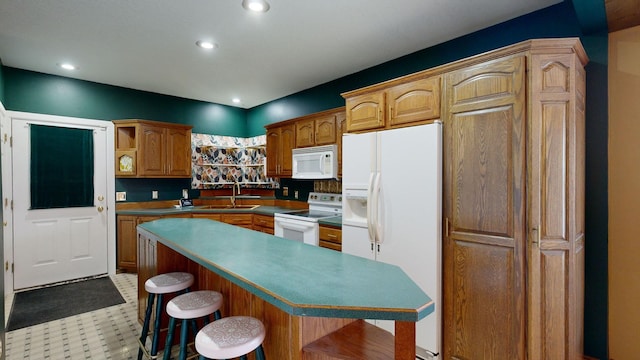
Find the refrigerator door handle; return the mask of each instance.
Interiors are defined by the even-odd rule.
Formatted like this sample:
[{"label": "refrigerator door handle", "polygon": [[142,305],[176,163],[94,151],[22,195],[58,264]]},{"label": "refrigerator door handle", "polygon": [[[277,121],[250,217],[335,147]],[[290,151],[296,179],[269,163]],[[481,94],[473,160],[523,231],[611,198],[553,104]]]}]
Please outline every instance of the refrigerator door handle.
[{"label": "refrigerator door handle", "polygon": [[373,214],[374,203],[373,202],[373,191],[374,185],[373,187],[375,173],[371,172],[369,179],[367,199],[367,228],[369,237],[369,241],[373,244],[375,241],[375,230],[373,227],[374,223]]},{"label": "refrigerator door handle", "polygon": [[379,207],[380,189],[381,173],[377,171],[374,183],[374,188],[373,195],[375,211],[374,228],[375,238],[375,242],[379,244],[383,242],[383,227],[381,223],[379,214],[380,210]]}]

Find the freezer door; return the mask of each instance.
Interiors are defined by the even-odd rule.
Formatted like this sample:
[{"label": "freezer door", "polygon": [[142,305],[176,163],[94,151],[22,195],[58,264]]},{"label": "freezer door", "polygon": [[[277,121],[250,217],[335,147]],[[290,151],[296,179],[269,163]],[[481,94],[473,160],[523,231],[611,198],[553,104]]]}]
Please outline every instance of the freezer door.
[{"label": "freezer door", "polygon": [[[368,211],[369,201],[368,196],[371,185],[372,174],[374,174],[376,164],[374,155],[377,147],[376,140],[377,138],[375,133],[365,133],[363,134],[344,134],[343,139],[342,163],[343,169],[342,187],[343,201],[342,217],[344,225],[358,226],[366,228],[370,226],[368,216]],[[343,241],[350,241],[343,236]]]}]

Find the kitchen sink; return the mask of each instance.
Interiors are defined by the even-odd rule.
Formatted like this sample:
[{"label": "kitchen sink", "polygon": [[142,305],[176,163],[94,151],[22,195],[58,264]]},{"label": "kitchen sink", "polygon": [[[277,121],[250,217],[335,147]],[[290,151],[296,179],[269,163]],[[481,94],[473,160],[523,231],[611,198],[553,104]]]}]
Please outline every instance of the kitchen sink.
[{"label": "kitchen sink", "polygon": [[206,205],[200,206],[197,208],[202,209],[211,209],[230,210],[236,209],[241,210],[251,210],[256,208],[260,206],[261,205],[227,205],[218,204],[214,205]]}]

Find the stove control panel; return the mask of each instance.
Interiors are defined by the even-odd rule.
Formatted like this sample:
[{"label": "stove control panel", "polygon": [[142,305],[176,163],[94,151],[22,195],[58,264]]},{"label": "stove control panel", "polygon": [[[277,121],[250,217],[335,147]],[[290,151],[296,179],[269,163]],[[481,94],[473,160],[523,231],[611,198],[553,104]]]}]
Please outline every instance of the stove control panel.
[{"label": "stove control panel", "polygon": [[325,203],[329,204],[334,203],[342,203],[342,195],[340,194],[326,193],[320,193],[310,192],[309,195],[308,199],[308,203]]},{"label": "stove control panel", "polygon": [[310,192],[308,198],[309,210],[316,211],[326,211],[334,213],[341,213],[342,207],[342,194],[328,193],[322,193]]}]

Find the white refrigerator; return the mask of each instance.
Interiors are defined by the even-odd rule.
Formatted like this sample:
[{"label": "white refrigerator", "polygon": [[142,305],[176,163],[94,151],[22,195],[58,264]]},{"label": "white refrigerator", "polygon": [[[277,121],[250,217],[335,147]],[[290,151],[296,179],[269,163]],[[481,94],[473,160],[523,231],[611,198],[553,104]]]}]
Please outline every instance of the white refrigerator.
[{"label": "white refrigerator", "polygon": [[[342,251],[348,253],[400,266],[404,271],[435,303],[435,311],[416,324],[416,345],[431,355],[424,358],[435,358],[434,354],[440,354],[441,334],[441,275],[442,143],[442,125],[439,121],[431,124],[359,134],[344,134],[343,139],[343,192]],[[376,320],[371,322],[393,333],[393,322]]]}]

